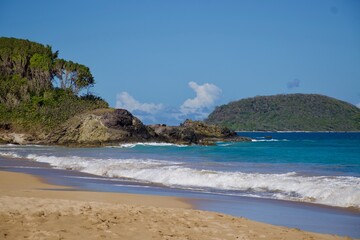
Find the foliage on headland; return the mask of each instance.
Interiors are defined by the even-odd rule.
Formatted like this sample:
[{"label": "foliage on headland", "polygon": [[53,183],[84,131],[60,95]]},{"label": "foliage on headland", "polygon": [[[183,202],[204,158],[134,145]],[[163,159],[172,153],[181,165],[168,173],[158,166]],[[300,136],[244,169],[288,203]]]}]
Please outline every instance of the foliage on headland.
[{"label": "foliage on headland", "polygon": [[96,83],[89,68],[84,65],[58,58],[58,51],[54,52],[49,45],[44,45],[26,40],[21,39],[0,37],[0,129],[40,134],[45,134],[57,126],[76,114],[87,111],[108,106],[106,102],[100,98],[89,93],[88,89]]},{"label": "foliage on headland", "polygon": [[360,109],[349,103],[325,96],[316,94],[282,94],[284,95],[260,96],[243,99],[219,106],[210,114],[206,120],[207,123],[215,124],[227,127],[234,130],[253,131],[360,131]]},{"label": "foliage on headland", "polygon": [[58,58],[58,51],[54,52],[51,47],[26,40],[11,38],[0,38],[0,142],[21,144],[34,143],[91,146],[124,142],[164,141],[185,144],[213,144],[217,141],[248,140],[237,138],[235,132],[197,122],[188,121],[181,126],[168,128],[161,125],[161,131],[156,127],[145,126],[142,122],[125,109],[111,109],[106,102],[99,97],[89,94],[89,88],[93,86],[95,82],[89,68],[84,65]]}]

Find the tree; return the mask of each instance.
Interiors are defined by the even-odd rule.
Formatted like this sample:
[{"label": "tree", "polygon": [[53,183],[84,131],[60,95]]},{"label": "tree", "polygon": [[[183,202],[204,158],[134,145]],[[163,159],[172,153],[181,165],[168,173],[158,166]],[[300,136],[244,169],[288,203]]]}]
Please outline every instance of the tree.
[{"label": "tree", "polygon": [[78,64],[77,67],[77,77],[75,81],[73,92],[77,94],[77,93],[83,89],[87,88],[87,90],[95,84],[95,81],[91,73],[89,68],[83,65]]},{"label": "tree", "polygon": [[31,75],[31,81],[29,81],[30,87],[32,89],[37,93],[38,93],[44,90],[51,88],[51,74],[53,62],[53,59],[49,56],[43,54],[35,53],[30,59],[29,64],[30,62],[29,67]]},{"label": "tree", "polygon": [[67,91],[71,91],[74,95],[78,95],[83,90],[93,86],[95,82],[89,68],[81,64],[58,58],[58,51],[53,52],[51,46],[37,43],[21,39],[0,37],[0,102],[10,107],[16,107],[21,102],[30,100],[31,97],[44,95],[43,93],[58,87]]},{"label": "tree", "polygon": [[59,87],[63,89],[70,89],[74,94],[78,94],[82,90],[93,86],[95,82],[89,68],[81,64],[75,63],[71,61],[67,61],[63,59],[56,59],[54,65],[53,72],[55,76],[59,82]]}]

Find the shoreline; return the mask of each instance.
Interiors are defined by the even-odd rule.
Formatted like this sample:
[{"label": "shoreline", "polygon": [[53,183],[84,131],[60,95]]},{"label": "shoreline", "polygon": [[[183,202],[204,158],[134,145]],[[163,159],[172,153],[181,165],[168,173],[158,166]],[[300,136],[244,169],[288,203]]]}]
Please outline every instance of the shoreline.
[{"label": "shoreline", "polygon": [[[157,188],[164,189],[164,192],[168,192],[165,190],[184,192],[192,192],[191,190],[185,189],[169,188],[169,187],[152,183],[147,184],[117,179],[115,178],[105,177],[84,172],[73,170],[61,169],[52,167],[49,163],[30,161],[29,159],[20,157],[10,157],[0,156],[0,171],[14,172],[18,172],[37,176],[44,181],[54,185],[59,185],[74,188],[81,190],[95,192],[104,192],[123,193],[118,191],[93,189],[92,187],[86,188],[82,186],[79,187],[74,184],[75,180],[91,178],[95,180],[110,182],[114,182],[117,186],[121,186],[153,188]],[[222,194],[220,195],[231,197],[238,197],[246,199],[251,199],[255,201],[259,201],[274,202],[287,205],[287,204],[320,208],[326,210],[342,211],[351,213],[360,214],[360,209],[353,207],[344,207],[334,206],[318,203],[286,200],[282,199],[264,198],[226,194]],[[61,171],[64,177],[76,179],[73,181],[59,181],[59,179],[50,181],[51,174],[37,173],[36,169],[40,170],[41,169],[50,171]],[[220,194],[209,192],[198,192],[194,191],[195,194],[216,195]],[[3,162],[8,162],[9,164],[4,166]],[[30,171],[26,169],[33,169],[35,172]],[[207,199],[201,199],[201,201],[207,201]],[[153,194],[149,194],[145,193],[145,195],[155,195]],[[187,200],[190,197],[186,197]]]},{"label": "shoreline", "polygon": [[[259,198],[205,193],[187,190],[168,188],[151,184],[147,185],[140,184],[125,180],[102,177],[77,171],[53,168],[47,163],[33,161],[23,158],[2,157],[0,159],[0,170],[28,174],[33,175],[45,180],[52,185],[67,186],[72,188],[71,192],[87,191],[85,192],[132,194],[138,195],[144,198],[154,196],[167,196],[184,199],[196,209],[224,214],[228,214],[234,217],[239,217],[249,219],[253,221],[289,228],[300,229],[304,231],[314,232],[322,234],[334,234],[342,236],[360,237],[360,231],[355,227],[359,224],[360,213],[348,208],[334,207],[325,205],[291,201]],[[57,189],[51,189],[51,192],[57,192],[62,191]]]},{"label": "shoreline", "polygon": [[91,202],[99,202],[115,204],[127,204],[131,203],[133,205],[147,206],[171,208],[193,209],[193,207],[189,199],[174,197],[154,196],[148,196],[145,198],[140,194],[115,193],[109,192],[105,192],[89,191],[81,189],[76,189],[69,186],[64,186],[47,183],[44,178],[26,173],[22,173],[0,170],[0,187],[1,191],[0,196],[19,197],[28,197],[56,199],[68,200],[85,201],[91,200]]},{"label": "shoreline", "polygon": [[[12,158],[0,157],[0,160],[14,161],[18,161],[25,164],[22,166],[2,166],[0,161],[0,171],[29,174],[35,176],[42,181],[51,185],[59,186],[63,186],[67,189],[71,189],[74,191],[79,191],[94,192],[126,194],[126,191],[119,191],[111,189],[107,189],[101,190],[93,186],[86,187],[74,183],[83,180],[91,180],[96,183],[101,182],[109,183],[119,187],[125,187],[140,189],[154,188],[161,189],[160,192],[165,194],[155,194],[139,191],[141,193],[134,193],[135,195],[158,196],[174,196],[183,200],[187,201],[191,199],[192,208],[199,208],[199,205],[204,202],[211,202],[217,200],[197,197],[203,195],[221,196],[247,199],[248,201],[261,202],[266,202],[283,205],[296,205],[300,207],[312,207],[324,210],[325,211],[333,211],[346,212],[352,214],[360,214],[360,209],[353,207],[344,207],[334,206],[317,203],[306,202],[267,198],[261,198],[246,196],[242,196],[227,194],[220,194],[209,192],[199,192],[186,189],[169,188],[169,187],[152,183],[146,184],[95,175],[79,171],[53,168],[50,164],[41,162],[31,162],[27,159],[19,158]],[[61,172],[60,174],[67,178],[67,181],[59,178],[59,176],[51,177],[52,171],[57,171]],[[50,173],[46,174],[37,172],[43,170]],[[183,193],[188,196],[185,197],[179,196],[182,192]],[[171,192],[176,192],[173,195],[169,194]],[[191,197],[192,194],[196,197]]]},{"label": "shoreline", "polygon": [[[256,222],[219,213],[195,210],[191,209],[191,199],[144,195],[133,195],[129,194],[79,191],[66,187],[45,183],[37,177],[29,174],[0,171],[0,223],[0,233],[7,239],[15,239],[24,236],[35,239],[43,236],[62,237],[66,239],[78,239],[82,236],[105,236],[110,238],[123,237],[127,239],[139,239],[140,235],[144,239],[163,239],[167,237],[174,239],[183,239],[184,236],[188,236],[192,239],[213,239],[217,238],[226,239],[274,239],[284,238],[289,239],[311,238],[318,239],[346,239],[336,236],[306,232],[301,230],[282,227]],[[24,219],[21,223],[13,220],[16,219]],[[69,222],[64,220],[73,219]],[[121,216],[116,215],[121,212]]]}]

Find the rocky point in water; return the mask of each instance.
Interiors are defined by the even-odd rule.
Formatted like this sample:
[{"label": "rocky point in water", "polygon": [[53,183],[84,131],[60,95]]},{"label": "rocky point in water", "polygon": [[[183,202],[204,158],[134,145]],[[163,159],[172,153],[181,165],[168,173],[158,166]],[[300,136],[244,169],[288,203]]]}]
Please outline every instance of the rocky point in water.
[{"label": "rocky point in water", "polygon": [[218,142],[228,142],[251,141],[251,139],[246,137],[242,137],[238,136],[235,132],[226,128],[213,125],[205,124],[204,122],[198,121],[187,120],[179,126],[167,126],[162,124],[152,125],[150,126],[155,132],[163,141],[172,143],[189,145],[190,144],[208,145],[212,145]]},{"label": "rocky point in water", "polygon": [[167,126],[162,124],[146,126],[139,119],[135,117],[128,111],[124,109],[99,109],[91,112],[75,116],[69,120],[47,138],[50,143],[66,145],[110,145],[118,143],[141,142],[164,142],[189,145],[192,144],[209,145],[214,144],[219,141],[249,141],[249,138],[239,137],[235,132],[228,129],[212,125],[209,125],[199,121],[195,121],[187,120],[179,126]]}]

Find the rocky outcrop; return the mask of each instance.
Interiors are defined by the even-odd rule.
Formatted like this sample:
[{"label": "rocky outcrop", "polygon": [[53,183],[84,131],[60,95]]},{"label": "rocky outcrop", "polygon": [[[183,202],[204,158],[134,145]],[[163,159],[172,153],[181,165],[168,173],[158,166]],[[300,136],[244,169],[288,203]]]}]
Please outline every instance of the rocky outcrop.
[{"label": "rocky outcrop", "polygon": [[17,133],[6,131],[2,132],[0,132],[0,144],[17,144],[21,145],[28,144],[34,144],[38,143],[36,139],[32,135],[23,133]]},{"label": "rocky outcrop", "polygon": [[214,125],[205,124],[204,122],[198,121],[187,120],[179,126],[168,126],[159,124],[150,126],[154,131],[163,141],[172,143],[181,144],[187,144],[212,145],[220,141],[224,142],[237,141],[251,141],[251,138],[242,137],[238,136],[235,132],[230,130],[226,128],[219,127]]},{"label": "rocky outcrop", "polygon": [[99,109],[89,113],[81,114],[74,117],[69,120],[58,129],[48,136],[47,140],[51,143],[57,144],[74,145],[97,145],[126,142],[151,141],[156,140],[156,135],[152,129],[146,126],[129,112],[123,109]]},{"label": "rocky outcrop", "polygon": [[135,117],[128,111],[124,109],[98,109],[90,112],[77,115],[73,117],[60,126],[47,136],[38,138],[28,134],[16,134],[8,130],[4,133],[0,133],[0,143],[29,144],[55,144],[73,146],[93,146],[110,145],[122,143],[141,142],[164,142],[189,145],[193,144],[206,145],[211,145],[221,141],[250,141],[250,138],[239,137],[234,131],[213,125],[205,124],[204,122],[187,120],[179,126],[154,125],[148,126],[144,125],[139,119]]}]

